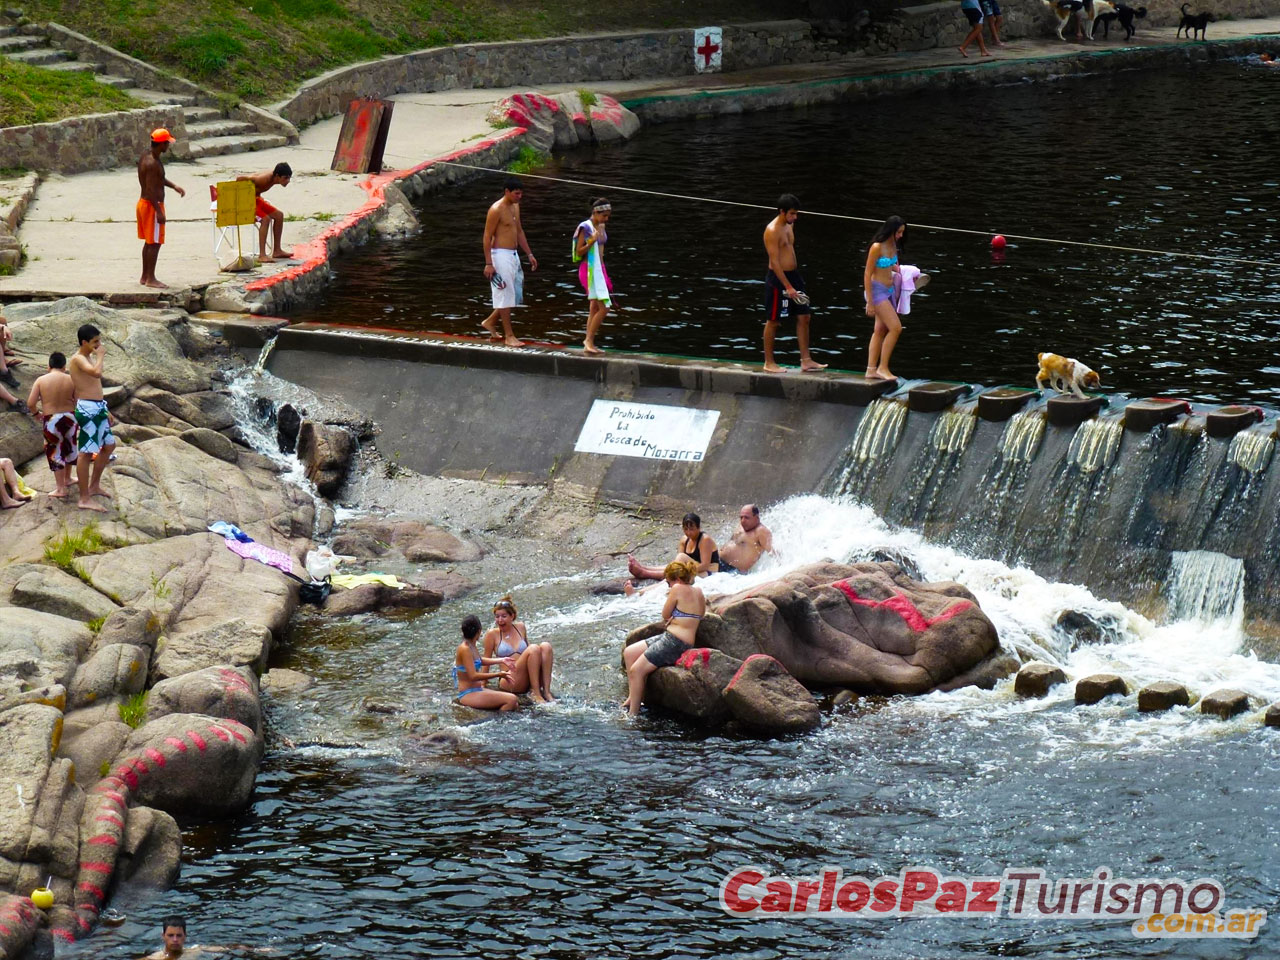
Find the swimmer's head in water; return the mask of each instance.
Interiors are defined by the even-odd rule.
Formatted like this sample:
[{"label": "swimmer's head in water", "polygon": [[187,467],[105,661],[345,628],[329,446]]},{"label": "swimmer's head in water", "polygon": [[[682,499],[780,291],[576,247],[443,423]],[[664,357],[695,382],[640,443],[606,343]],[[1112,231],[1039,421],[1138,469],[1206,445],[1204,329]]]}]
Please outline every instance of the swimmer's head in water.
[{"label": "swimmer's head in water", "polygon": [[669,563],[664,569],[664,579],[668,581],[676,580],[689,584],[693,584],[699,569],[689,561],[676,560]]},{"label": "swimmer's head in water", "polygon": [[495,617],[501,612],[506,614],[510,620],[515,620],[517,616],[517,610],[509,595],[499,600],[493,607],[493,612]]},{"label": "swimmer's head in water", "polygon": [[185,945],[186,935],[186,922],[183,916],[174,915],[164,919],[162,924],[165,952],[171,955],[177,955],[181,953]]},{"label": "swimmer's head in water", "polygon": [[461,629],[462,635],[465,640],[474,640],[479,636],[482,627],[479,618],[474,615],[469,615],[461,621]]}]

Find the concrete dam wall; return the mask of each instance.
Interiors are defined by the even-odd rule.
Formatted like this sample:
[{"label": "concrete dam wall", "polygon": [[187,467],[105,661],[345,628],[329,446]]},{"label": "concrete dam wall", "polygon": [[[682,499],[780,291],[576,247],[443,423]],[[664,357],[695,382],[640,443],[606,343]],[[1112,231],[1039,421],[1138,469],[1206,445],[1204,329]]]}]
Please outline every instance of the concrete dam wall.
[{"label": "concrete dam wall", "polygon": [[[852,497],[872,506],[881,517],[972,554],[1025,565],[1043,576],[1080,584],[1159,619],[1168,614],[1169,583],[1193,568],[1210,579],[1203,603],[1223,607],[1243,590],[1245,628],[1254,637],[1280,637],[1280,471],[1270,470],[1275,445],[1276,415],[1256,407],[1201,408],[1181,400],[1043,396],[1033,389],[940,383],[866,381],[853,375],[771,375],[708,361],[629,355],[592,358],[564,349],[509,350],[437,335],[413,336],[301,323],[282,331],[267,366],[274,375],[343,400],[379,423],[378,449],[387,460],[430,475],[551,484],[562,494],[678,515],[690,509],[708,513],[810,493]],[[696,414],[707,435],[690,446],[679,428],[642,438],[644,456],[588,452],[593,443],[629,443],[619,431],[645,428],[627,420],[632,405]],[[596,416],[605,418],[604,432],[588,440]]]}]

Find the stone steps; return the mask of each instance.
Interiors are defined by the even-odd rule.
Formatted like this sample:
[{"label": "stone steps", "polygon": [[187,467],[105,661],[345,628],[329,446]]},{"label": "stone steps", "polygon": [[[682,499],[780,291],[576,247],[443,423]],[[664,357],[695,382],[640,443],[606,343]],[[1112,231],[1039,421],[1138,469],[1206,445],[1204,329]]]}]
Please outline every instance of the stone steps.
[{"label": "stone steps", "polygon": [[74,59],[73,54],[64,49],[46,45],[3,54],[11,60],[33,66],[45,66]]},{"label": "stone steps", "polygon": [[6,53],[15,52],[36,48],[42,45],[42,38],[17,34],[14,27],[4,28],[10,32],[0,35],[0,52]]},{"label": "stone steps", "polygon": [[96,73],[96,80],[100,83],[118,89],[130,90],[136,86],[136,82],[133,78],[108,74]]},{"label": "stone steps", "polygon": [[151,104],[173,104],[182,106],[186,108],[196,106],[196,96],[188,94],[179,94],[140,88],[136,88],[129,91],[130,95]]},{"label": "stone steps", "polygon": [[184,117],[189,129],[194,124],[222,119],[222,113],[218,108],[193,105],[184,105]]},{"label": "stone steps", "polygon": [[96,73],[101,69],[100,65],[89,62],[74,60],[69,60],[61,62],[47,65],[44,68],[52,71],[66,73]]},{"label": "stone steps", "polygon": [[208,156],[216,156],[232,153],[247,152],[273,148],[286,145],[288,141],[285,136],[266,134],[254,134],[243,136],[225,136],[189,141],[186,157],[193,160]]},{"label": "stone steps", "polygon": [[198,141],[222,137],[237,136],[256,133],[256,129],[252,124],[241,121],[229,119],[215,119],[208,121],[191,122],[191,118],[187,116],[186,128],[189,141]]}]

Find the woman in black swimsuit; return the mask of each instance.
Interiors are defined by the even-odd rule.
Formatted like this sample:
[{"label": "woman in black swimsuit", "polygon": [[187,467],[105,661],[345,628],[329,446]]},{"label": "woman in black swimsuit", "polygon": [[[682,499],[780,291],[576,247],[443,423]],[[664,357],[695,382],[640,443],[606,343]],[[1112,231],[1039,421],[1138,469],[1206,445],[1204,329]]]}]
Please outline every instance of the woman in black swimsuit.
[{"label": "woman in black swimsuit", "polygon": [[[710,536],[702,532],[700,517],[694,513],[687,513],[682,520],[682,528],[683,534],[674,561],[689,560],[698,567],[697,576],[703,576],[719,571],[720,558],[716,543]],[[641,579],[660,580],[664,579],[664,567],[648,567],[639,563],[633,556],[629,556],[628,561],[629,571],[633,577]]]}]

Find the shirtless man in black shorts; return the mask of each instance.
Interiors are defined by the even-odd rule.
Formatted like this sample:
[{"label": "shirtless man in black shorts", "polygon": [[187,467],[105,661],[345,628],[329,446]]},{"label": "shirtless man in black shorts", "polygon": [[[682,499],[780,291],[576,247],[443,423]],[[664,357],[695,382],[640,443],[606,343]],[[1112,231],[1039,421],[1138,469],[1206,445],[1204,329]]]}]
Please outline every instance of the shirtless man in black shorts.
[{"label": "shirtless man in black shorts", "polygon": [[811,309],[796,259],[793,226],[798,216],[799,201],[794,195],[784,194],[777,202],[778,214],[764,230],[764,243],[768,257],[768,271],[766,277],[766,322],[764,334],[764,372],[784,372],[774,359],[774,341],[781,316],[795,319],[802,371],[819,371],[827,366],[812,360],[809,350],[809,324]]}]

